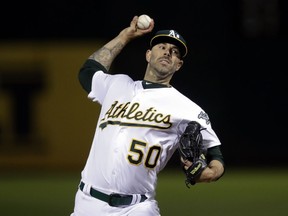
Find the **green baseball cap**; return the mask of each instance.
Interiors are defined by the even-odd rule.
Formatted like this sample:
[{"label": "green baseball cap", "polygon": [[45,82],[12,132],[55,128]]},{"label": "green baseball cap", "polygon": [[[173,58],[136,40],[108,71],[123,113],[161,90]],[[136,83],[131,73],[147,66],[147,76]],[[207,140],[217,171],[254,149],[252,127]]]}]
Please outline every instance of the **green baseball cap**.
[{"label": "green baseball cap", "polygon": [[170,43],[175,45],[179,48],[181,56],[182,56],[183,59],[187,54],[188,52],[187,44],[186,46],[186,42],[184,39],[177,31],[173,30],[159,30],[161,31],[157,31],[150,41],[150,44],[151,48],[157,44],[162,43]]}]

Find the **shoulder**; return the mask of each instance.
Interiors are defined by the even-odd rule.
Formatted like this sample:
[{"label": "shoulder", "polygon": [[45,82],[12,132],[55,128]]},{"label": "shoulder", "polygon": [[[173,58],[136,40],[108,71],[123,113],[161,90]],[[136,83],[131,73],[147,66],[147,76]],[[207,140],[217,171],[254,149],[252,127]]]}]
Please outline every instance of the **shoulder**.
[{"label": "shoulder", "polygon": [[185,95],[173,87],[171,89],[170,95],[171,93],[176,100],[177,98],[177,102],[182,103],[180,104],[185,104],[185,107],[182,107],[185,109],[190,108],[188,107],[195,109],[203,110],[201,106],[195,102],[190,98]]},{"label": "shoulder", "polygon": [[208,113],[203,109],[203,107],[191,99],[180,92],[174,88],[173,91],[175,95],[174,94],[175,101],[177,101],[178,112],[179,111],[180,111],[182,116],[184,120],[185,121],[181,122],[186,124],[190,121],[197,121],[204,127],[211,127],[211,124]]},{"label": "shoulder", "polygon": [[111,81],[115,81],[124,82],[122,81],[130,82],[134,82],[134,80],[129,76],[125,74],[109,74],[102,71],[97,71],[99,72],[95,73],[93,79],[103,79],[103,81],[107,80]]}]

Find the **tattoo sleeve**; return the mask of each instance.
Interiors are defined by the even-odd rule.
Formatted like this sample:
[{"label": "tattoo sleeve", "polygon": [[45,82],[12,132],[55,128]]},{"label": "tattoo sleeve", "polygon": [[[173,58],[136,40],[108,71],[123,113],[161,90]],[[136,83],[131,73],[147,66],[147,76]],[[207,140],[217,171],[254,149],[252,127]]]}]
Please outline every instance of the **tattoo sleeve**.
[{"label": "tattoo sleeve", "polygon": [[107,71],[109,70],[111,65],[116,57],[121,51],[124,48],[125,44],[121,42],[120,41],[116,42],[111,41],[111,42],[107,44],[100,49],[98,50],[89,57],[89,59],[92,59],[98,62],[104,66]]}]

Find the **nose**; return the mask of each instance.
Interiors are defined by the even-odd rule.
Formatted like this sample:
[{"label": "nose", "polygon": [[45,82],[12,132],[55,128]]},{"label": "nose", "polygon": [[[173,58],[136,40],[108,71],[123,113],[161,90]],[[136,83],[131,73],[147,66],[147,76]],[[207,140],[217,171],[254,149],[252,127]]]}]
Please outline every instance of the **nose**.
[{"label": "nose", "polygon": [[172,50],[170,49],[165,49],[164,54],[170,56],[172,54]]}]

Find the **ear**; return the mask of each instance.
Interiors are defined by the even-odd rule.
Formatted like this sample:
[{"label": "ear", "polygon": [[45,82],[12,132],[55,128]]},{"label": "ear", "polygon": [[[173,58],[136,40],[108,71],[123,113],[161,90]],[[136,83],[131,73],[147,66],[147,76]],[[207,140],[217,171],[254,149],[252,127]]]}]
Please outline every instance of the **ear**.
[{"label": "ear", "polygon": [[183,60],[180,60],[177,65],[176,71],[177,71],[183,66],[184,62]]},{"label": "ear", "polygon": [[151,51],[149,48],[146,52],[146,61],[149,62],[150,62],[151,55]]}]

